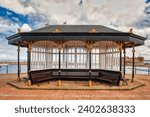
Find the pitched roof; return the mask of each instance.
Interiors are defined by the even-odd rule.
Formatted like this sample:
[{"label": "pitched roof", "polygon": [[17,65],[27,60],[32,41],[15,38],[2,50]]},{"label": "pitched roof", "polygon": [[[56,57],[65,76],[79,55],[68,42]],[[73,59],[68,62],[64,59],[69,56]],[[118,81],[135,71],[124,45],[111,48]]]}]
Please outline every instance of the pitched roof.
[{"label": "pitched roof", "polygon": [[121,32],[116,30],[100,25],[50,25],[46,27],[44,27],[36,30],[30,31],[33,32],[77,32],[75,33],[84,32],[99,32],[104,33],[102,32],[109,33],[117,33]]},{"label": "pitched roof", "polygon": [[[45,27],[29,32],[21,32],[16,34],[9,37],[7,37],[8,43],[12,45],[16,45],[20,44],[21,47],[27,47],[28,42],[44,40],[50,40],[54,41],[65,40],[63,41],[72,40],[76,40],[89,41],[93,40],[94,41],[109,41],[124,42],[128,42],[128,47],[132,46],[130,45],[134,43],[135,43],[135,46],[142,45],[143,45],[146,38],[136,35],[132,33],[126,32],[121,32],[101,25],[51,25],[46,27]],[[90,33],[91,32],[93,33]]]}]

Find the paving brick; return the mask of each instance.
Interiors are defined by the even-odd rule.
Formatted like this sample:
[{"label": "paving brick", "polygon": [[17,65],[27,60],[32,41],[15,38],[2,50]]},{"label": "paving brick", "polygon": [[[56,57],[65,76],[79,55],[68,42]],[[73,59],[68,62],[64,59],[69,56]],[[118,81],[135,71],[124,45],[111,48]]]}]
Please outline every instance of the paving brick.
[{"label": "paving brick", "polygon": [[[15,80],[16,79],[16,75],[12,74],[13,75],[5,75],[1,76],[0,74],[0,100],[40,100],[80,100],[150,100],[150,76],[142,75],[135,75],[135,79],[141,82],[145,83],[145,86],[137,88],[137,89],[126,91],[119,91],[93,90],[20,90],[15,88],[8,85],[7,86],[7,81]],[[127,77],[131,77],[131,75],[127,75]]]}]

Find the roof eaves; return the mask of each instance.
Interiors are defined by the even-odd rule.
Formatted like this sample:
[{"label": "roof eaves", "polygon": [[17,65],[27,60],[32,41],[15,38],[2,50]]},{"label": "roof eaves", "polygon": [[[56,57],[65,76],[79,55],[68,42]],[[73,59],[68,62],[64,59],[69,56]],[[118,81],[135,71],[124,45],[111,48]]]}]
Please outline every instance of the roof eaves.
[{"label": "roof eaves", "polygon": [[16,38],[20,36],[20,33],[16,33],[18,34],[15,34],[6,38],[8,40],[10,40]]}]

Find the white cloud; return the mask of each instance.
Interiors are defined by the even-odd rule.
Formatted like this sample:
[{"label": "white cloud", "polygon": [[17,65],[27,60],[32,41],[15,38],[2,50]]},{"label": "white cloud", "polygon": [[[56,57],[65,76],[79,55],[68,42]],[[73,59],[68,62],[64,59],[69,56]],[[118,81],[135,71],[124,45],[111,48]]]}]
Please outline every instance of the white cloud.
[{"label": "white cloud", "polygon": [[[110,27],[115,28],[121,31],[128,32],[130,28],[133,28],[135,34],[140,34],[141,36],[145,36],[150,32],[150,28],[138,29],[140,28],[135,27],[134,23],[135,24],[139,21],[145,17],[144,10],[147,5],[144,0],[117,0],[83,0],[83,4],[79,5],[80,0],[54,0],[44,1],[44,2],[40,0],[32,0],[30,3],[38,13],[43,14],[48,17],[49,17],[49,20],[50,24],[63,24],[66,20],[67,24],[87,24],[104,25]],[[112,26],[112,24],[118,26],[116,27]]]},{"label": "white cloud", "polygon": [[19,27],[21,30],[21,32],[27,32],[32,31],[31,27],[27,24],[23,24],[20,28],[20,25],[16,23],[15,24],[10,22],[11,21],[5,20],[2,18],[0,18],[0,30],[1,34],[3,32],[13,31],[11,32],[16,32]]},{"label": "white cloud", "polygon": [[[59,22],[57,23],[62,23],[62,19],[63,21],[65,20],[70,24],[82,23],[93,24],[100,24],[107,25],[111,23],[122,26],[126,25],[130,25],[137,21],[141,18],[141,15],[143,18],[144,13],[144,9],[146,5],[144,1],[144,0],[134,0],[130,1],[132,0],[83,0],[83,4],[79,6],[79,0],[56,0],[44,1],[44,2],[40,0],[32,0],[30,4],[38,11],[36,12],[42,13],[48,16],[53,18]],[[80,20],[83,19],[82,21]]]},{"label": "white cloud", "polygon": [[35,13],[35,11],[33,7],[29,4],[26,6],[23,5],[20,1],[21,0],[0,0],[0,6],[7,8],[17,13],[22,14],[26,14]]},{"label": "white cloud", "polygon": [[127,32],[132,28],[133,29],[133,33],[141,36],[145,37],[150,34],[150,27],[147,27],[139,29],[135,27],[129,26],[122,26],[118,27],[112,26],[107,26],[109,27],[123,32]]},{"label": "white cloud", "polygon": [[14,33],[16,29],[20,27],[18,24],[13,24],[8,20],[1,18],[0,19],[0,32],[3,33],[1,32],[14,31]]},{"label": "white cloud", "polygon": [[[41,27],[45,24],[49,22],[50,26],[52,24],[63,24],[66,20],[67,24],[88,24],[103,25],[112,28],[114,28],[121,31],[128,32],[130,28],[133,28],[134,33],[145,37],[148,34],[150,34],[150,27],[148,27],[140,28],[136,25],[141,23],[142,20],[143,22],[145,17],[148,21],[150,16],[145,15],[144,12],[145,7],[150,4],[145,4],[145,0],[90,0],[83,0],[83,4],[79,5],[80,0],[44,0],[46,1],[40,0],[31,0],[27,3],[26,0],[0,0],[0,6],[7,8],[14,11],[14,12],[22,14],[28,14],[29,18],[33,20],[34,16],[36,16],[38,21],[33,21],[36,22],[36,26],[40,28]],[[150,41],[146,41],[146,45],[144,46],[138,47],[136,52],[136,56],[143,56],[147,59],[150,59],[149,55],[150,51]],[[14,24],[12,24],[8,21],[4,21],[0,19],[0,32],[4,32],[10,30],[15,30],[20,27],[18,26],[20,25]],[[20,29],[23,31],[29,31],[32,29],[26,24]],[[129,50],[129,56],[133,54]],[[37,17],[40,16],[42,17]]]},{"label": "white cloud", "polygon": [[23,26],[21,28],[21,32],[28,32],[32,30],[30,26],[27,24],[23,24]]}]

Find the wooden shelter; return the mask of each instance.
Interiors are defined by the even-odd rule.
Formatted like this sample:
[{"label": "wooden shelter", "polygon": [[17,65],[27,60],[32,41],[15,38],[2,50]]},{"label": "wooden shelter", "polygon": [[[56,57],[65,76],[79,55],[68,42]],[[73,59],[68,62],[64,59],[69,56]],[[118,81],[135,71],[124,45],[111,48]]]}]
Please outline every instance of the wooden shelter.
[{"label": "wooden shelter", "polygon": [[[75,80],[77,76],[82,79],[88,79],[90,86],[93,78],[99,79],[99,75],[102,74],[103,78],[100,79],[104,80],[108,79],[120,72],[125,79],[126,53],[126,48],[133,48],[132,53],[133,53],[132,62],[133,62],[132,69],[132,82],[134,77],[134,64],[135,46],[139,46],[144,44],[145,38],[137,35],[133,34],[132,30],[128,32],[122,32],[99,25],[52,25],[42,28],[29,32],[20,32],[7,38],[9,44],[13,45],[18,46],[18,80],[20,80],[20,47],[27,47],[27,68],[29,80],[32,83],[40,81],[42,77],[46,80],[49,75],[51,78],[58,79],[58,83],[60,86],[61,79],[70,78]],[[123,79],[121,74],[117,83],[118,84],[121,79]],[[121,63],[124,59],[123,64]],[[40,80],[35,80],[36,78]],[[104,76],[109,75],[106,77]]]}]

